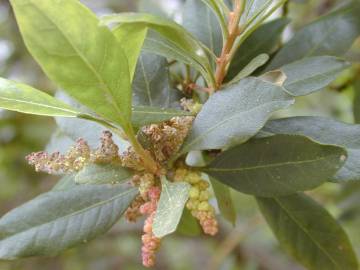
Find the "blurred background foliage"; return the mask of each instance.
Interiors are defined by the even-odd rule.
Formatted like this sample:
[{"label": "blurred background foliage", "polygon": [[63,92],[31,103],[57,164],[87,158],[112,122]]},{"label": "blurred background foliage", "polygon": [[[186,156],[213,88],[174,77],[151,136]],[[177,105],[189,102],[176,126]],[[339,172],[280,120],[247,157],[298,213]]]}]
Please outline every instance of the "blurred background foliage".
[{"label": "blurred background foliage", "polygon": [[[166,238],[163,242],[156,269],[169,269],[178,270],[192,269],[299,270],[304,269],[283,254],[271,233],[257,211],[255,201],[249,196],[233,193],[238,215],[237,226],[233,227],[222,220],[220,234],[214,238],[201,236],[195,237],[184,236],[179,233]],[[34,172],[32,168],[26,164],[24,158],[28,153],[44,149],[56,125],[52,119],[8,112],[0,110],[0,215],[17,206],[40,193],[49,189],[55,183],[56,178]],[[141,224],[130,225],[122,221],[107,234],[90,243],[70,250],[54,258],[34,258],[12,262],[0,261],[0,270],[95,270],[142,269],[140,262],[140,238]],[[346,57],[355,64],[341,75],[328,89],[303,98],[299,98],[297,104],[289,110],[283,112],[281,116],[298,115],[315,115],[330,116],[349,123],[360,122],[360,67],[356,62],[360,63],[360,41],[358,41]],[[0,0],[0,77],[15,79],[52,93],[56,87],[48,80],[26,50],[19,34],[8,0]],[[341,186],[329,183],[312,192],[313,197],[325,204],[327,208],[345,227],[360,255],[360,182]],[[181,17],[178,12],[182,4],[181,0],[81,0],[99,15],[115,12],[141,10],[165,16],[172,16],[181,22]],[[282,12],[292,19],[292,23],[285,33],[284,40],[288,39],[294,31],[335,7],[342,0],[291,0]]]}]

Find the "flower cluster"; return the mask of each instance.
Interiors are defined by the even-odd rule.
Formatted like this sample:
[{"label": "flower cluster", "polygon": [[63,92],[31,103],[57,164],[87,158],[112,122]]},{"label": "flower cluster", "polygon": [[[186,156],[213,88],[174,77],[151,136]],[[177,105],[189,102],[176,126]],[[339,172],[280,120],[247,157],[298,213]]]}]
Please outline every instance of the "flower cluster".
[{"label": "flower cluster", "polygon": [[58,174],[71,173],[79,171],[88,163],[111,163],[122,162],[118,153],[119,149],[112,139],[112,134],[108,131],[104,131],[101,137],[101,143],[100,147],[94,150],[91,150],[87,142],[83,138],[78,139],[75,145],[71,147],[69,151],[64,155],[57,152],[50,154],[43,151],[30,154],[26,158],[29,164],[35,166],[35,171],[42,171],[51,174]]},{"label": "flower cluster", "polygon": [[156,161],[162,163],[168,160],[172,155],[178,151],[189,131],[191,127],[194,117],[188,116],[184,117],[175,117],[165,122],[158,124],[154,124],[144,127],[141,131],[147,138],[149,142],[150,149]]},{"label": "flower cluster", "polygon": [[147,216],[144,225],[143,229],[144,233],[142,237],[142,257],[143,265],[147,267],[152,267],[155,263],[155,255],[160,246],[160,239],[155,237],[152,231],[152,226],[157,207],[157,204],[160,198],[161,189],[157,180],[154,175],[147,173],[139,174],[133,176],[132,181],[133,185],[138,187],[140,192],[139,196],[135,199],[131,205],[127,210],[125,216],[129,222],[136,222],[140,216]]},{"label": "flower cluster", "polygon": [[159,201],[161,191],[159,187],[154,186],[150,188],[147,194],[149,201],[145,203],[140,207],[140,211],[142,215],[147,215],[144,225],[143,229],[144,233],[142,236],[142,244],[143,242],[142,251],[142,262],[145,267],[151,267],[155,265],[155,256],[156,252],[159,248],[161,243],[161,239],[154,236],[152,231],[152,227],[157,207],[158,199]]},{"label": "flower cluster", "polygon": [[209,203],[210,196],[209,187],[209,183],[201,178],[201,172],[187,170],[186,168],[178,168],[175,173],[174,177],[175,181],[183,181],[188,182],[192,186],[189,193],[189,200],[185,206],[190,210],[192,215],[198,220],[205,234],[216,235],[218,231],[218,223],[215,216],[215,212],[213,207]]},{"label": "flower cluster", "polygon": [[42,171],[51,174],[69,173],[81,170],[85,164],[89,161],[91,153],[90,149],[87,143],[84,139],[78,139],[75,145],[64,155],[60,154],[60,152],[49,154],[43,151],[30,154],[26,158],[29,164],[35,166],[35,171]]}]

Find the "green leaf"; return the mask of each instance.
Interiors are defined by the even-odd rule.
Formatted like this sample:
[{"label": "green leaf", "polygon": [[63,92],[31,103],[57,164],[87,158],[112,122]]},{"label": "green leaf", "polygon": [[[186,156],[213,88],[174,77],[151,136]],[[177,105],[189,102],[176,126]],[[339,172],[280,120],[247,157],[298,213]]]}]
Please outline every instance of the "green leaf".
[{"label": "green leaf", "polygon": [[292,97],[283,91],[283,89],[275,85],[268,83],[256,78],[251,77],[242,80],[238,83],[215,93],[209,99],[204,105],[194,122],[192,129],[183,146],[181,154],[194,150],[218,149],[245,142],[253,136],[260,130],[271,115],[272,112],[285,108],[291,105],[294,101]]},{"label": "green leaf", "polygon": [[224,152],[214,159],[204,171],[211,176],[225,184],[241,192],[253,195],[267,197],[288,195],[300,191],[310,190],[319,186],[336,173],[344,163],[346,159],[346,152],[343,148],[327,145],[321,145],[314,142],[305,137],[286,135],[278,135],[266,138],[255,139]]},{"label": "green leaf", "polygon": [[99,25],[99,21],[94,14],[77,0],[60,1],[56,0],[10,0],[12,5],[24,40],[30,52],[48,76],[75,99],[93,110],[104,118],[118,124],[127,130],[131,115],[131,91],[128,60],[115,37],[107,27]]},{"label": "green leaf", "polygon": [[[228,35],[227,20],[224,14],[227,9],[228,9],[226,5],[223,0],[202,0],[202,2],[206,4],[209,8],[211,8],[214,13],[216,16],[220,25],[224,38]],[[201,15],[201,11],[204,11],[202,10],[200,8],[195,16],[196,17],[197,15]],[[195,1],[191,0],[189,0],[193,2],[197,2]]]},{"label": "green leaf", "polygon": [[249,76],[260,67],[264,65],[270,58],[269,55],[265,54],[260,54],[252,60],[227,84],[233,84]]},{"label": "green leaf", "polygon": [[81,113],[62,102],[43,92],[26,85],[12,81],[0,78],[0,108],[25,113],[32,114],[49,116],[72,117],[76,117]]},{"label": "green leaf", "polygon": [[81,243],[84,243],[109,230],[119,219],[123,213],[137,194],[137,190],[127,183],[120,185],[78,186],[68,190],[63,190],[51,191],[42,195],[11,211],[0,219],[0,259],[14,259],[38,255],[52,256],[57,254],[66,249]]},{"label": "green leaf", "polygon": [[249,0],[245,5],[245,9],[241,18],[240,24],[242,25],[244,29],[240,39],[244,40],[252,33],[268,18],[278,9],[284,5],[287,0]]},{"label": "green leaf", "polygon": [[177,228],[177,232],[183,235],[192,237],[200,235],[202,232],[202,230],[197,220],[191,215],[190,211],[186,208],[184,208],[183,214],[181,218],[180,222]]},{"label": "green leaf", "polygon": [[353,125],[340,122],[329,118],[321,117],[290,117],[292,118],[287,118],[269,121],[261,131],[259,135],[264,136],[270,136],[276,134],[300,135],[309,137],[313,140],[322,144],[330,144],[345,148],[348,154],[348,158],[343,166],[335,175],[325,180],[331,180],[337,182],[359,180],[360,178],[360,125]]},{"label": "green leaf", "polygon": [[133,107],[133,113],[132,124],[136,127],[141,127],[145,125],[157,123],[165,121],[177,116],[191,116],[192,114],[188,112],[180,110],[174,109],[166,109],[154,107],[142,106],[137,106]]},{"label": "green leaf", "polygon": [[354,41],[360,34],[360,18],[358,15],[360,12],[360,2],[355,0],[335,11],[327,15],[322,17],[310,24],[306,26],[295,34],[293,38],[287,43],[283,47],[274,58],[266,70],[268,71],[276,69],[284,65],[301,59],[306,57],[327,55],[336,56],[342,56],[350,48]]},{"label": "green leaf", "polygon": [[70,175],[66,175],[59,180],[52,189],[52,191],[64,191],[72,189],[77,187],[77,186],[75,182],[75,176],[72,174],[68,174]]},{"label": "green leaf", "polygon": [[357,79],[354,84],[354,98],[353,107],[353,111],[355,122],[356,123],[360,123],[360,79]]},{"label": "green leaf", "polygon": [[117,164],[87,164],[81,171],[76,174],[75,178],[75,182],[78,184],[117,184],[128,180],[132,177],[132,173],[127,169]]},{"label": "green leaf", "polygon": [[269,54],[273,52],[273,51],[279,43],[283,32],[285,28],[289,23],[289,19],[285,18],[281,18],[272,21],[268,23],[262,25],[248,37],[238,49],[230,65],[226,81],[230,81],[250,62],[256,57],[261,54]]},{"label": "green leaf", "polygon": [[256,198],[260,209],[277,238],[284,249],[301,263],[309,270],[358,270],[358,265],[357,259],[348,237],[344,231],[334,218],[320,205],[310,198],[302,194],[296,194],[287,197],[267,198]]},{"label": "green leaf", "polygon": [[156,107],[163,107],[161,108],[169,107],[174,100],[173,98],[175,90],[171,89],[169,78],[169,73],[167,60],[163,57],[157,55],[146,53],[142,53],[139,59],[136,70],[135,76],[132,87],[133,89],[133,105],[147,106]]},{"label": "green leaf", "polygon": [[215,179],[211,177],[210,178],[211,184],[214,191],[217,202],[221,215],[233,225],[235,226],[236,222],[236,216],[237,216],[236,212],[229,187],[223,184]]},{"label": "green leaf", "polygon": [[154,219],[153,226],[153,232],[156,237],[161,238],[176,231],[176,229],[181,219],[184,208],[189,196],[189,191],[191,186],[187,183],[183,182],[169,183],[166,179],[162,179],[162,190],[160,198]]},{"label": "green leaf", "polygon": [[[103,132],[104,131],[109,129],[97,123],[82,119],[74,118],[68,118],[56,117],[55,119],[60,131],[71,139],[75,142],[77,139],[82,138],[86,140],[91,148],[97,148],[100,144],[100,138]],[[87,108],[81,105],[70,97],[65,93],[61,91],[56,92],[56,97],[60,100],[70,105],[80,111],[92,114]],[[113,139],[120,149],[126,149],[129,145],[125,140],[118,137],[114,135]],[[57,147],[56,151],[60,151]],[[67,150],[67,148],[62,150]]]},{"label": "green leaf", "polygon": [[216,55],[220,55],[222,49],[223,41],[222,32],[218,21],[214,13],[209,7],[215,8],[217,6],[215,1],[205,0],[206,4],[201,1],[197,0],[187,0],[184,6],[183,11],[183,26],[191,33],[210,49]]},{"label": "green leaf", "polygon": [[130,75],[130,79],[132,82],[134,75],[135,71],[137,62],[144,42],[147,34],[147,27],[140,25],[123,25],[118,27],[114,32],[118,41],[119,41],[120,45],[128,59],[129,69]]},{"label": "green leaf", "polygon": [[144,45],[143,50],[147,52],[157,54],[172,60],[176,60],[183,63],[191,66],[201,73],[208,82],[212,82],[213,79],[211,77],[201,64],[184,50],[157,33],[153,31],[149,31],[149,33],[145,41]]},{"label": "green leaf", "polygon": [[193,59],[201,65],[203,69],[203,75],[210,80],[209,83],[214,80],[210,63],[203,45],[187,31],[178,24],[171,20],[149,14],[141,13],[123,13],[119,14],[111,15],[103,17],[102,22],[106,24],[117,23],[124,25],[128,24],[145,26],[157,32],[171,42],[189,57]]},{"label": "green leaf", "polygon": [[313,57],[305,58],[287,65],[283,66],[280,70],[286,75],[286,79],[283,86],[291,95],[298,96],[307,95],[315,91],[322,89],[328,85],[337,78],[337,77],[342,71],[351,65],[347,62],[338,58],[329,56],[319,56],[317,57]]}]

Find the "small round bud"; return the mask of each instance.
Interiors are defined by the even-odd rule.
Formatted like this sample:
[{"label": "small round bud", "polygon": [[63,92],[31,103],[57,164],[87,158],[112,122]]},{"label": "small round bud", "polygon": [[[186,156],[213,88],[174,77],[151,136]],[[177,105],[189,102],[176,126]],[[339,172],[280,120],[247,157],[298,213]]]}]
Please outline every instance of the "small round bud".
[{"label": "small round bud", "polygon": [[210,208],[210,206],[208,202],[206,201],[204,201],[200,203],[197,208],[199,211],[208,211]]},{"label": "small round bud", "polygon": [[191,184],[195,184],[201,181],[201,177],[199,173],[195,172],[189,172],[187,176],[186,177],[186,181],[190,183]]},{"label": "small round bud", "polygon": [[209,191],[205,190],[204,190],[200,192],[199,199],[201,201],[208,201],[210,197],[210,195]]},{"label": "small round bud", "polygon": [[191,187],[190,191],[189,192],[189,196],[191,199],[195,199],[199,197],[200,193],[199,189],[196,187]]},{"label": "small round bud", "polygon": [[209,188],[209,183],[207,181],[203,180],[201,180],[201,182],[200,180],[198,184],[197,182],[197,184],[200,190],[205,190]]}]

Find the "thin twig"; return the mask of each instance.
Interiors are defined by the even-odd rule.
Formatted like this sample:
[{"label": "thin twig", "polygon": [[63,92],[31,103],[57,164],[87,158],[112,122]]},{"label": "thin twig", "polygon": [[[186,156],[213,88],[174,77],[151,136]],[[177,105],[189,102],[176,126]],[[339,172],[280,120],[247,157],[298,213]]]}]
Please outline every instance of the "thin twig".
[{"label": "thin twig", "polygon": [[217,66],[215,76],[215,89],[211,90],[213,92],[219,89],[226,75],[227,67],[229,63],[229,55],[232,49],[236,39],[241,33],[242,30],[239,26],[240,19],[244,9],[244,2],[241,0],[235,0],[235,4],[234,9],[229,15],[228,32],[228,36],[226,41],[224,45],[220,56],[217,60]]}]

